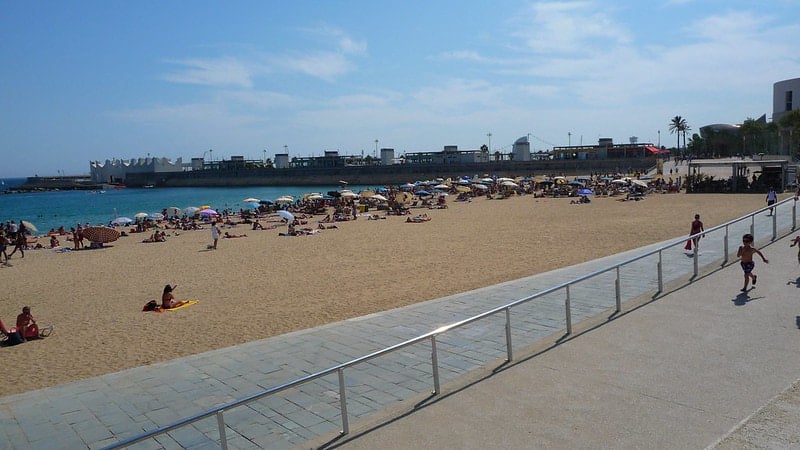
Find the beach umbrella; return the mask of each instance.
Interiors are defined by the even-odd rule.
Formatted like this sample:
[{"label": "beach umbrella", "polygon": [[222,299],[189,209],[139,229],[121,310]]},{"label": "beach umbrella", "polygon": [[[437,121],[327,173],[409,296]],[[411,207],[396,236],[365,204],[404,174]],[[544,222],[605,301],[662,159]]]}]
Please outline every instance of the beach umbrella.
[{"label": "beach umbrella", "polygon": [[463,193],[470,192],[471,190],[468,186],[464,186],[460,185],[456,187],[456,191],[459,192]]},{"label": "beach umbrella", "polygon": [[149,217],[156,220],[160,220],[164,219],[164,215],[160,213],[151,213],[153,214],[149,214]]},{"label": "beach umbrella", "polygon": [[323,195],[319,193],[314,193],[308,196],[308,200],[319,200],[323,199]]},{"label": "beach umbrella", "polygon": [[199,207],[199,210],[211,209],[211,206],[209,205],[203,205]]},{"label": "beach umbrella", "polygon": [[294,200],[295,199],[291,196],[289,195],[285,195],[280,197],[275,200],[276,203],[292,203]]},{"label": "beach umbrella", "polygon": [[457,180],[457,184],[462,185],[467,185],[471,184],[471,181],[468,179],[462,179],[458,181]]},{"label": "beach umbrella", "polygon": [[360,197],[365,198],[369,198],[375,195],[376,194],[374,191],[370,190],[364,190],[359,193],[359,195]]},{"label": "beach umbrella", "polygon": [[578,192],[579,195],[593,195],[593,191],[590,189],[580,189]]},{"label": "beach umbrella", "polygon": [[25,220],[24,220],[20,220],[20,224],[24,225],[27,230],[36,233],[40,231],[30,222]]},{"label": "beach umbrella", "polygon": [[611,182],[615,184],[627,184],[627,181],[623,179],[615,179],[611,181]]},{"label": "beach umbrella", "polygon": [[210,208],[206,208],[199,211],[200,216],[201,215],[208,216],[218,215],[218,212]]},{"label": "beach umbrella", "polygon": [[487,186],[483,184],[475,184],[474,187],[476,189],[484,191],[489,189],[488,186]]},{"label": "beach umbrella", "polygon": [[572,186],[581,187],[585,185],[579,181],[571,181],[567,184]]},{"label": "beach umbrella", "polygon": [[512,181],[505,181],[501,183],[502,186],[507,187],[518,187],[520,186],[516,183]]},{"label": "beach umbrella", "polygon": [[429,192],[424,190],[420,190],[415,192],[415,194],[419,196],[428,196],[433,195]]},{"label": "beach umbrella", "polygon": [[256,198],[251,197],[243,200],[244,203],[258,203],[260,200]]},{"label": "beach umbrella", "polygon": [[407,183],[405,184],[400,186],[401,189],[412,189],[416,186],[415,185],[411,183]]},{"label": "beach umbrella", "polygon": [[275,203],[271,200],[267,199],[262,199],[258,202],[261,204],[266,205],[271,205]]},{"label": "beach umbrella", "polygon": [[359,195],[351,191],[341,192],[341,197],[346,198],[351,198],[356,197]]},{"label": "beach umbrella", "polygon": [[83,229],[83,236],[91,242],[98,243],[107,243],[115,241],[120,237],[120,233],[117,229],[101,226],[91,226]]},{"label": "beach umbrella", "polygon": [[635,185],[642,187],[648,187],[648,185],[646,181],[638,180],[634,180],[631,182]]},{"label": "beach umbrella", "polygon": [[179,208],[174,206],[164,209],[166,210],[166,214],[170,216],[175,216],[183,214],[183,211]]},{"label": "beach umbrella", "polygon": [[377,200],[383,202],[383,201],[387,201],[388,199],[382,195],[378,194],[371,196],[371,199]]},{"label": "beach umbrella", "polygon": [[438,184],[433,188],[436,189],[446,190],[450,189],[450,186],[443,184]]},{"label": "beach umbrella", "polygon": [[185,214],[191,216],[196,214],[200,209],[201,208],[191,206],[189,207],[188,207],[183,210]]},{"label": "beach umbrella", "polygon": [[137,219],[143,219],[148,217],[148,214],[144,212],[140,212],[136,214],[133,216]]},{"label": "beach umbrella", "polygon": [[129,224],[133,222],[133,219],[126,217],[119,217],[114,219],[111,223],[114,225],[125,225]]},{"label": "beach umbrella", "polygon": [[413,198],[413,194],[406,192],[399,192],[395,195],[394,200],[398,203],[403,204],[407,204],[411,202]]},{"label": "beach umbrella", "polygon": [[511,181],[516,181],[513,178],[503,177],[499,178],[495,181],[502,183],[502,182]]},{"label": "beach umbrella", "polygon": [[294,215],[290,212],[285,210],[278,210],[276,213],[281,217],[286,220],[290,222],[295,220],[295,219]]},{"label": "beach umbrella", "polygon": [[245,205],[246,208],[251,209],[257,209],[260,205],[260,203],[256,202],[250,202]]}]

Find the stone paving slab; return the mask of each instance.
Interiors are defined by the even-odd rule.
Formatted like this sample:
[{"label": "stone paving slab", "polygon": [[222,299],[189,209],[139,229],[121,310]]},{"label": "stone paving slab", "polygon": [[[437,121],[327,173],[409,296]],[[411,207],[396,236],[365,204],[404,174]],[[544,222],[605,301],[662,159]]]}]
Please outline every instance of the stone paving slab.
[{"label": "stone paving slab", "polygon": [[[660,243],[569,267],[406,307],[231,347],[30,392],[0,398],[0,442],[21,449],[42,447],[41,437],[58,436],[58,444],[68,448],[98,448],[185,417],[404,341],[445,325],[503,305],[658,247]],[[333,375],[225,414],[230,448],[256,448],[269,441],[271,448],[288,448],[340,429],[338,379]],[[349,419],[357,421],[432,389],[429,344],[418,344],[346,371]],[[506,357],[504,317],[499,315],[436,338],[442,383],[457,379],[491,361]],[[517,349],[563,332],[565,325],[565,294],[562,289],[512,310],[512,343]],[[613,276],[601,275],[570,288],[572,323],[604,314],[616,305]],[[216,421],[212,418],[135,448],[212,448],[218,441]],[[654,292],[657,257],[647,257],[620,270],[623,301]],[[694,261],[680,246],[663,251],[664,282],[683,284],[689,281]],[[701,241],[700,266],[718,265],[723,255],[722,232],[711,233]],[[772,218],[760,213],[755,222],[757,243],[767,243],[772,233]],[[792,224],[790,207],[778,207],[778,229],[788,232]],[[742,233],[749,231],[749,221],[731,227],[733,252]],[[152,382],[171,378],[170,386]]]}]

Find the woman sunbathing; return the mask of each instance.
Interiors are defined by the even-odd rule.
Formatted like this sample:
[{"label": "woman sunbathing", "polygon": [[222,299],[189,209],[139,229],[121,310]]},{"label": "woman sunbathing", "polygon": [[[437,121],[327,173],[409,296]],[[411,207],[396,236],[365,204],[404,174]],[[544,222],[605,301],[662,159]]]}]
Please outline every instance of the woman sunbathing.
[{"label": "woman sunbathing", "polygon": [[186,302],[175,300],[172,292],[178,285],[172,286],[168,284],[164,288],[162,295],[162,308],[167,309],[174,308],[182,305]]}]

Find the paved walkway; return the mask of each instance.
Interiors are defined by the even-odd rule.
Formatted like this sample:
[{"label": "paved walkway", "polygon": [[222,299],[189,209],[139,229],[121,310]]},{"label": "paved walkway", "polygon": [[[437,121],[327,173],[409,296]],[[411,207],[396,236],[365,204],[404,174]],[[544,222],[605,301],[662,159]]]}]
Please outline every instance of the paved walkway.
[{"label": "paved walkway", "polygon": [[[652,249],[656,245],[567,268],[394,310],[228,348],[17,395],[0,398],[0,448],[98,448],[210,408],[356,358],[605,267]],[[749,332],[763,331],[741,342],[746,352],[719,369],[736,369],[735,388],[759,394],[740,401],[730,401],[723,422],[711,428],[702,442],[709,443],[795,380],[798,367],[790,367],[795,376],[788,381],[779,370],[790,366],[790,358],[758,361],[758,369],[768,369],[769,384],[749,370],[752,356],[764,356],[789,343],[798,330],[785,324],[787,311],[763,312],[782,325],[776,330],[760,316],[745,321],[734,313],[757,310],[775,301],[751,302],[767,292],[767,299],[788,298],[794,291],[785,278],[796,273],[795,259],[784,246],[770,246],[783,249],[773,260],[782,262],[764,273],[760,286],[748,296],[730,296],[742,279],[737,267],[729,267],[566,344],[498,375],[526,372],[528,365],[548,367],[571,367],[577,385],[588,383],[594,378],[586,368],[617,377],[615,387],[620,398],[636,401],[652,386],[654,399],[675,387],[666,375],[708,368],[699,362],[705,358],[720,359],[716,349],[699,346],[719,335],[705,335],[709,325],[734,332],[741,324]],[[229,448],[293,448],[327,440],[341,428],[337,377],[332,376],[225,413]],[[355,427],[378,419],[388,411],[408,405],[433,388],[429,345],[418,345],[346,371],[349,418]],[[442,386],[450,386],[493,366],[505,355],[504,317],[497,316],[436,338]],[[669,335],[649,333],[657,324],[635,319],[641,312],[662,310],[687,294],[690,298],[680,309],[667,311],[662,321],[679,325],[694,323],[695,347],[691,353],[698,364],[662,369],[660,377],[633,387],[622,382],[631,371],[639,375],[645,366],[617,366],[614,358],[598,359],[604,353],[639,355],[649,349],[649,359],[665,359],[679,347],[667,345]],[[511,315],[514,349],[520,349],[561,335],[565,326],[563,290],[514,309]],[[570,290],[573,323],[608,313],[615,303],[614,274],[596,276]],[[210,418],[135,448],[216,448],[218,436],[216,421]],[[655,292],[658,256],[650,256],[620,270],[622,301]],[[591,392],[588,397],[547,399],[550,387],[538,380],[517,386],[516,393],[500,402],[513,401],[523,386],[535,385],[543,404],[573,404],[572,417],[576,420],[612,400],[606,391]],[[679,246],[663,253],[664,283],[671,287],[687,283],[694,260]],[[698,266],[718,268],[723,257],[723,232],[715,232],[702,240]],[[683,388],[688,392],[675,403],[694,403],[695,428],[704,428],[703,400],[711,403],[710,392],[689,381]],[[759,246],[768,243],[772,235],[773,218],[761,213],[753,224]],[[749,221],[730,227],[730,253],[735,253],[742,233],[751,231]],[[792,225],[790,205],[778,209],[776,228],[787,234]],[[445,415],[462,418],[468,411],[446,407],[454,395],[421,412],[445,408]],[[552,357],[558,353],[584,342],[592,349],[584,355]],[[505,421],[505,415],[526,417],[516,403],[509,403],[497,420]],[[595,338],[618,329],[628,337],[620,342]],[[699,323],[702,314],[691,307],[709,307],[714,319]],[[450,434],[474,426],[465,419],[461,427],[440,426]],[[596,436],[585,436],[572,444],[594,445]],[[496,430],[493,438],[514,438],[513,434]],[[484,382],[462,391],[472,397]],[[470,409],[480,411],[495,401],[486,397],[486,403]],[[635,405],[647,417],[648,402]],[[553,422],[569,409],[547,416]],[[417,446],[396,441],[394,447]],[[636,431],[637,425],[625,424],[623,428]],[[747,308],[730,308],[732,301]],[[168,386],[157,380],[175,380]],[[763,352],[753,346],[769,346]]]}]

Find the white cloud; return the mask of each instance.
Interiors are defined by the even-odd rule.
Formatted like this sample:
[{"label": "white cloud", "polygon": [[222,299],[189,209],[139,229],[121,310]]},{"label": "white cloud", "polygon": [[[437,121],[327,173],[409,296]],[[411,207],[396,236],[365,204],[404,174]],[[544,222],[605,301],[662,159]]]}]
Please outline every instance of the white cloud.
[{"label": "white cloud", "polygon": [[297,72],[326,81],[332,82],[338,77],[347,73],[353,69],[353,65],[343,54],[334,52],[318,52],[316,53],[301,55],[288,55],[272,58],[272,62],[275,66],[280,67],[291,72]]},{"label": "white cloud", "polygon": [[166,74],[162,78],[170,82],[213,86],[236,86],[249,88],[253,86],[252,77],[252,69],[237,59],[228,57],[220,58],[197,58],[167,61],[170,63],[182,66],[182,69]]},{"label": "white cloud", "polygon": [[529,49],[537,53],[549,54],[560,53],[587,53],[603,47],[627,44],[631,39],[630,33],[607,14],[599,10],[592,1],[571,1],[569,2],[542,2],[531,5],[530,11],[518,20],[525,27],[516,27],[523,30],[517,32]]}]

